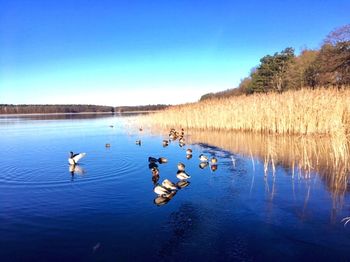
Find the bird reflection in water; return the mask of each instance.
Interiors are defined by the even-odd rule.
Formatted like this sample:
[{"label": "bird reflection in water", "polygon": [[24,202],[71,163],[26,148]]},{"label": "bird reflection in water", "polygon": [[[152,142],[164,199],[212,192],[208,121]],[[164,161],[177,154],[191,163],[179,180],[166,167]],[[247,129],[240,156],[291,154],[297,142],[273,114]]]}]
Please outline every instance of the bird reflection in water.
[{"label": "bird reflection in water", "polygon": [[155,198],[154,200],[154,204],[158,206],[161,206],[166,204],[176,195],[177,191],[173,191],[170,193],[165,195],[161,195]]},{"label": "bird reflection in water", "polygon": [[211,165],[211,171],[215,172],[217,170],[218,166],[219,165],[214,164],[216,165]]},{"label": "bird reflection in water", "polygon": [[189,186],[190,182],[185,180],[183,180],[178,182],[177,181],[176,185],[178,189],[182,189],[188,186]]},{"label": "bird reflection in water", "polygon": [[71,178],[73,181],[75,174],[81,175],[84,175],[86,172],[84,168],[79,165],[69,165],[69,171],[71,175]]}]

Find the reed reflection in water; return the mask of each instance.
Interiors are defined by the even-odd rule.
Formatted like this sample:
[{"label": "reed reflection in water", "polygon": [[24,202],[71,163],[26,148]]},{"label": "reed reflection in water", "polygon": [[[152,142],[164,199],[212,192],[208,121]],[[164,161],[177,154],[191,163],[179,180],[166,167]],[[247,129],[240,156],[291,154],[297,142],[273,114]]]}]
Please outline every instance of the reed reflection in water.
[{"label": "reed reflection in water", "polygon": [[310,178],[312,172],[317,172],[326,183],[332,193],[339,195],[343,194],[347,188],[347,184],[350,168],[349,162],[350,158],[349,147],[349,143],[325,137],[282,136],[249,133],[209,131],[211,132],[196,131],[192,130],[189,139],[191,143],[203,143],[216,146],[229,151],[251,158],[253,165],[255,160],[264,161],[264,166],[265,176],[267,176],[270,170],[274,177],[277,164],[290,170],[293,178]]}]

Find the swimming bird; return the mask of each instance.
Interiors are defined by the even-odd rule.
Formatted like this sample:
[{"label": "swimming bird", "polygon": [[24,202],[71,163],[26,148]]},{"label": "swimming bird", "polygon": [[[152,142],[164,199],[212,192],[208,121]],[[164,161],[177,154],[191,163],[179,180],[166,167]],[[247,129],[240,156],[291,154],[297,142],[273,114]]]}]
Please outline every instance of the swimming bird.
[{"label": "swimming bird", "polygon": [[167,195],[171,193],[171,190],[168,189],[161,185],[157,184],[154,188],[154,192],[160,196],[162,196]]},{"label": "swimming bird", "polygon": [[80,159],[84,157],[86,154],[87,153],[83,153],[73,154],[72,150],[70,153],[70,156],[68,160],[69,164],[74,165],[76,165]]},{"label": "swimming bird", "polygon": [[188,160],[192,158],[192,154],[187,154],[186,157]]},{"label": "swimming bird", "polygon": [[111,144],[110,143],[106,143],[105,146],[107,148],[111,147]]},{"label": "swimming bird", "polygon": [[212,164],[216,164],[218,160],[217,159],[216,157],[212,157],[210,160]]},{"label": "swimming bird", "polygon": [[199,165],[200,168],[203,169],[207,167],[208,166],[208,162],[201,162]]},{"label": "swimming bird", "polygon": [[208,157],[202,154],[199,156],[199,160],[203,162],[204,162],[208,161]]},{"label": "swimming bird", "polygon": [[150,168],[148,169],[157,168],[158,168],[158,165],[154,162],[150,162],[148,167]]},{"label": "swimming bird", "polygon": [[136,145],[142,146],[141,145],[141,140],[136,140]]},{"label": "swimming bird", "polygon": [[190,178],[190,174],[189,176],[186,172],[182,171],[178,171],[176,177],[177,175],[177,178],[181,180],[185,180]]},{"label": "swimming bird", "polygon": [[168,162],[167,158],[163,157],[159,157],[161,158],[158,158],[158,162],[161,164],[166,163]]},{"label": "swimming bird", "polygon": [[153,176],[159,176],[159,169],[157,167],[153,167],[151,170]]},{"label": "swimming bird", "polygon": [[188,155],[192,155],[192,149],[188,148],[186,151],[187,156]]},{"label": "swimming bird", "polygon": [[163,140],[163,144],[162,142],[163,146],[164,147],[165,147],[169,145],[169,141],[167,140]]},{"label": "swimming bird", "polygon": [[185,165],[183,163],[179,162],[177,166],[178,167],[178,171],[184,171],[185,169]]},{"label": "swimming bird", "polygon": [[153,157],[149,157],[148,160],[149,163],[154,163],[158,161],[158,159]]},{"label": "swimming bird", "polygon": [[152,175],[152,179],[153,185],[156,185],[160,177],[159,175]]},{"label": "swimming bird", "polygon": [[169,190],[176,190],[177,188],[177,187],[174,183],[167,179],[166,179],[162,182],[162,186]]},{"label": "swimming bird", "polygon": [[182,137],[180,137],[179,142],[181,144],[185,144],[185,139]]}]

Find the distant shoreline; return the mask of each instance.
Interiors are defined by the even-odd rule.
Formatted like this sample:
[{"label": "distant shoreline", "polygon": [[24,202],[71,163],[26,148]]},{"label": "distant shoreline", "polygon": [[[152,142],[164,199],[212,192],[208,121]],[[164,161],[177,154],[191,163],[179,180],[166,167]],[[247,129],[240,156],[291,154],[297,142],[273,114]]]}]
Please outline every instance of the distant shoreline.
[{"label": "distant shoreline", "polygon": [[155,105],[125,106],[119,106],[115,107],[107,106],[87,105],[83,105],[79,104],[73,105],[68,104],[66,105],[32,105],[22,104],[18,105],[8,104],[0,104],[0,115],[16,115],[55,114],[62,114],[60,115],[69,114],[108,114],[129,113],[133,112],[138,113],[151,112],[167,108],[170,105],[163,105],[159,104]]},{"label": "distant shoreline", "polygon": [[151,110],[147,111],[132,111],[112,112],[82,112],[62,113],[21,113],[5,114],[1,114],[0,112],[0,117],[13,116],[30,116],[49,115],[90,115],[97,114],[102,115],[102,114],[106,115],[110,115],[129,114],[148,113],[153,113],[158,111],[160,110]]},{"label": "distant shoreline", "polygon": [[114,114],[116,113],[108,112],[77,112],[67,113],[63,113],[57,112],[59,113],[20,113],[4,114],[0,113],[0,117],[5,116],[27,116],[44,115],[79,115],[77,114],[82,115],[87,114],[85,115],[92,114]]}]

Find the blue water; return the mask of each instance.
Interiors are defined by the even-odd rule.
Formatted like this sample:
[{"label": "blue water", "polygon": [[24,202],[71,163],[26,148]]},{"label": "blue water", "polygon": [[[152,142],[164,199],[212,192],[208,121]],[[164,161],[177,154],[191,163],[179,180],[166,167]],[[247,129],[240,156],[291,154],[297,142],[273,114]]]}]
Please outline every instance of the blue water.
[{"label": "blue water", "polygon": [[[129,118],[109,115],[93,116],[58,116],[0,117],[0,261],[7,261],[266,261],[292,261],[301,260],[328,261],[350,261],[350,225],[345,228],[341,221],[343,217],[350,216],[349,197],[347,193],[340,199],[333,194],[316,173],[309,179],[292,179],[289,169],[278,165],[276,176],[269,176],[264,180],[263,164],[257,161],[253,167],[251,160],[243,157],[237,152],[224,151],[214,145],[198,144],[180,148],[178,143],[172,143],[167,147],[162,147],[162,141],[168,134],[151,135],[145,131],[141,132],[125,125]],[[188,186],[182,189],[165,205],[157,206],[153,201],[157,197],[153,190],[154,186],[148,164],[148,156],[168,158],[168,163],[159,165],[160,175],[159,183],[166,178],[176,183],[177,162],[183,162],[190,177]],[[200,170],[198,156],[203,153],[218,158],[218,169],[214,172],[208,167]],[[88,153],[73,174],[67,161],[69,151]],[[185,152],[187,147],[193,148],[193,157],[187,160]],[[135,145],[136,139],[141,139],[142,146]],[[110,142],[110,149],[104,146]]]}]

